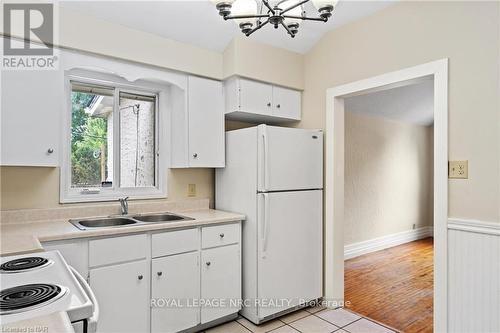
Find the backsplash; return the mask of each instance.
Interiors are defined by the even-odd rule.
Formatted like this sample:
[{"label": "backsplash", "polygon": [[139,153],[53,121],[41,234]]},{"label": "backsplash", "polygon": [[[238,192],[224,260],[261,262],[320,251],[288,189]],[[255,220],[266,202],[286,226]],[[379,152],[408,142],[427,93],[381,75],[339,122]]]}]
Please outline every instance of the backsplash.
[{"label": "backsplash", "polygon": [[[64,220],[76,218],[83,218],[101,216],[106,216],[120,214],[120,203],[104,203],[99,205],[66,206],[58,208],[40,209],[6,210],[0,212],[0,224],[25,223],[41,222],[55,220]],[[175,201],[149,202],[139,202],[129,201],[129,214],[163,212],[172,211],[179,212],[205,209],[209,209],[209,198],[205,199],[191,199]]]}]

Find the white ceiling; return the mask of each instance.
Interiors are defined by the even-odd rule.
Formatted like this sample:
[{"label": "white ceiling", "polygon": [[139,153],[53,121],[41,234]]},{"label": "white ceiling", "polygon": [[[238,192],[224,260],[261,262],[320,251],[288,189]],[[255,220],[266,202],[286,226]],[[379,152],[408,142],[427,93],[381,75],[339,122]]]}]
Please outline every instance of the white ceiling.
[{"label": "white ceiling", "polygon": [[[133,1],[81,1],[67,0],[60,2],[61,6],[117,24],[205,48],[221,52],[234,37],[242,35],[235,22],[222,20],[213,4],[208,0],[195,0]],[[278,47],[301,53],[305,53],[327,32],[347,23],[375,13],[398,0],[370,1],[351,1],[341,0],[336,8],[332,19],[328,23],[307,21],[302,22],[298,35],[293,39],[288,36],[282,27],[275,29],[269,25],[256,32],[249,38]],[[311,3],[307,3],[305,8],[310,16],[318,14]]]},{"label": "white ceiling", "polygon": [[433,106],[433,81],[429,79],[420,83],[405,86],[382,91],[358,96],[345,99],[345,110],[347,111],[388,118],[393,120],[427,126],[433,124],[434,117]]}]

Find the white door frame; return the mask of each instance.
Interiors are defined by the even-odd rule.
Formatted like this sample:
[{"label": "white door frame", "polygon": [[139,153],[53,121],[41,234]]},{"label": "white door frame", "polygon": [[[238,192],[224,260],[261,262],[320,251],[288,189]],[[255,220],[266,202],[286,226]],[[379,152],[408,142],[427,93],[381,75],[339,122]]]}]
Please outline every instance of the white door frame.
[{"label": "white door frame", "polygon": [[448,195],[447,191],[448,138],[448,59],[441,59],[436,61],[388,73],[370,78],[334,87],[327,89],[326,110],[326,164],[325,197],[325,299],[330,300],[344,300],[344,232],[343,228],[344,212],[344,98],[389,89],[432,78],[434,82],[434,332],[447,332],[447,235]]}]

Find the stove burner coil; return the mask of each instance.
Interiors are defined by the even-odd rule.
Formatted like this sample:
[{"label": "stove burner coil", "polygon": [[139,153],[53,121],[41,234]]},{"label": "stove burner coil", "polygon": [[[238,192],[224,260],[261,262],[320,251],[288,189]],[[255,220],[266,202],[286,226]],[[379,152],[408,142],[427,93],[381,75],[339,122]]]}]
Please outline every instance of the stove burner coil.
[{"label": "stove burner coil", "polygon": [[0,315],[10,314],[28,311],[48,304],[53,302],[60,298],[67,292],[67,288],[58,285],[48,284],[29,284],[25,285],[21,285],[6,289],[0,291]]},{"label": "stove burner coil", "polygon": [[14,273],[26,271],[36,269],[34,268],[39,268],[50,265],[52,261],[46,258],[40,257],[23,257],[25,258],[20,258],[8,261],[0,265],[0,272],[5,273]]}]

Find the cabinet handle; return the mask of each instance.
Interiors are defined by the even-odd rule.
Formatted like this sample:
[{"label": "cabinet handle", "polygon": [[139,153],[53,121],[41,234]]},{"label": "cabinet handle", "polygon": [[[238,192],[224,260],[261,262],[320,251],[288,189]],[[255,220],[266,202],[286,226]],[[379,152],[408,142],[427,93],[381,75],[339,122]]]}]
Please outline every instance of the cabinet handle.
[{"label": "cabinet handle", "polygon": [[205,265],[210,266],[211,264],[211,262],[209,261],[205,263],[207,264]]},{"label": "cabinet handle", "polygon": [[197,152],[196,154],[195,152],[193,155],[193,158],[197,158],[198,156]]},{"label": "cabinet handle", "polygon": [[225,236],[224,233],[221,233],[219,236],[222,238]]},{"label": "cabinet handle", "polygon": [[269,107],[271,107],[271,102],[268,102],[267,105]]},{"label": "cabinet handle", "polygon": [[141,280],[143,279],[143,275],[138,275],[138,279]]},{"label": "cabinet handle", "polygon": [[158,276],[162,276],[162,272],[160,271],[158,272],[157,273]]},{"label": "cabinet handle", "polygon": [[276,107],[279,108],[281,107],[280,104],[277,104]]},{"label": "cabinet handle", "polygon": [[54,149],[53,148],[49,148],[47,151],[48,154],[52,154],[54,151]]}]

